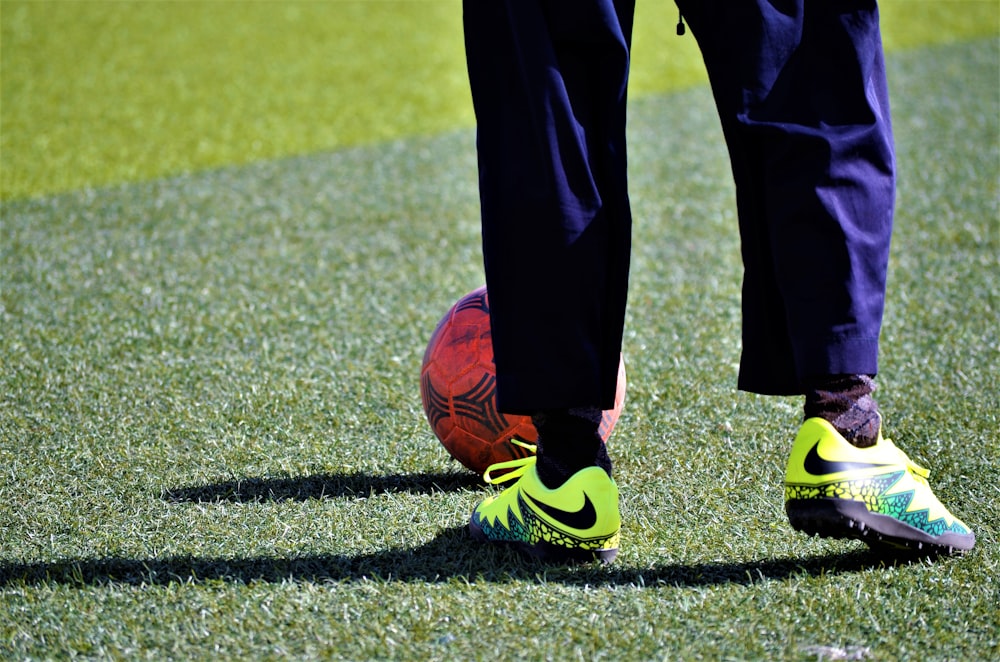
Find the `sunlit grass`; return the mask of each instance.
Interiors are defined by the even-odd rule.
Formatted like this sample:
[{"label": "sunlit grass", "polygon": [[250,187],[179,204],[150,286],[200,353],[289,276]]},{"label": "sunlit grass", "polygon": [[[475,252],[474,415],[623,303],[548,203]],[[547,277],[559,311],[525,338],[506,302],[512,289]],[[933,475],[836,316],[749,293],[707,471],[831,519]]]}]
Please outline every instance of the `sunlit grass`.
[{"label": "sunlit grass", "polygon": [[[416,135],[429,135],[474,123],[466,78],[460,0],[283,2],[165,2],[129,1],[47,2],[4,0],[0,13],[3,76],[0,82],[0,200],[158,177],[171,174],[329,150]],[[676,12],[671,2],[638,1],[631,92],[635,99],[704,82],[704,71],[693,37],[675,37]],[[882,3],[887,46],[894,49],[998,34],[998,5],[990,1],[888,0]]]},{"label": "sunlit grass", "polygon": [[489,491],[448,457],[422,416],[418,385],[420,358],[435,321],[458,296],[482,283],[473,131],[462,125],[443,133],[147,181],[4,202],[0,265],[0,658],[290,659],[887,659],[989,659],[997,651],[998,415],[998,119],[996,39],[900,52],[890,59],[900,163],[900,190],[880,382],[888,432],[914,459],[930,465],[936,493],[977,530],[980,546],[966,558],[892,566],[853,543],[813,540],[792,532],[783,515],[781,479],[790,437],[801,415],[797,399],[754,397],[734,391],[739,345],[739,249],[727,156],[706,86],[636,99],[629,131],[635,244],[625,350],[630,386],[625,411],[610,443],[622,492],[623,548],[612,567],[548,568],[475,545],[463,530],[471,507]]}]

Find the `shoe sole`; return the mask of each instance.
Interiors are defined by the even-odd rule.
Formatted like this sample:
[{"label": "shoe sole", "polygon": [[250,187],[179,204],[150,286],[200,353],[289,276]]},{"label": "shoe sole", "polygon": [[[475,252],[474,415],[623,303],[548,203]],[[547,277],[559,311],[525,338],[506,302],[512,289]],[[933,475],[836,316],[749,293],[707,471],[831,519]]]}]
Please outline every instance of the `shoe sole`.
[{"label": "shoe sole", "polygon": [[476,541],[505,546],[514,550],[524,556],[546,563],[590,563],[596,561],[606,565],[614,561],[618,552],[618,548],[593,550],[581,548],[574,548],[557,545],[543,541],[536,543],[527,543],[522,541],[496,540],[488,538],[474,521],[470,521],[469,530],[472,537]]},{"label": "shoe sole", "polygon": [[845,499],[789,499],[785,505],[786,513],[793,528],[809,535],[827,538],[860,540],[876,550],[885,552],[900,551],[930,555],[950,555],[964,553],[974,547],[975,537],[951,533],[946,533],[940,536],[933,536],[893,517],[870,512],[862,502]]}]

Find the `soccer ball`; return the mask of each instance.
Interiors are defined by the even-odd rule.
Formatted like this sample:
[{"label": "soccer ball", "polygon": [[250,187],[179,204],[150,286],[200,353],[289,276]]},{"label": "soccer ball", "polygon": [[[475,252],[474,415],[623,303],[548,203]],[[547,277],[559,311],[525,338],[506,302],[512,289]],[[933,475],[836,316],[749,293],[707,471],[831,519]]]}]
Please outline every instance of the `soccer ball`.
[{"label": "soccer ball", "polygon": [[[529,416],[509,415],[498,412],[496,392],[496,379],[490,327],[488,294],[484,285],[460,298],[441,320],[430,338],[422,361],[420,388],[424,411],[434,433],[450,454],[468,469],[481,474],[492,464],[527,456],[531,451],[511,442],[513,438],[532,444],[537,441],[538,434]],[[599,433],[606,442],[621,413],[624,403],[626,380],[624,363],[620,361],[614,409],[604,411]]]}]

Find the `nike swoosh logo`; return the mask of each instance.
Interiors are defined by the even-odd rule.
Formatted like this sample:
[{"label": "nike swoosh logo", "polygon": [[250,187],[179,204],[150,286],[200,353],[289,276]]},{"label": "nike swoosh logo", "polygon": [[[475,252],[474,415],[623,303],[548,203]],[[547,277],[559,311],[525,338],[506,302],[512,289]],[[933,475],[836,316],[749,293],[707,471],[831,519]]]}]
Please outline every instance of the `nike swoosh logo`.
[{"label": "nike swoosh logo", "polygon": [[560,509],[532,498],[530,494],[522,490],[522,494],[538,509],[557,522],[573,529],[584,530],[592,528],[597,522],[597,515],[596,510],[588,495],[584,492],[584,504],[578,511],[568,511]]},{"label": "nike swoosh logo", "polygon": [[857,462],[833,461],[825,459],[819,455],[818,450],[819,440],[810,449],[804,460],[804,467],[807,472],[812,475],[817,476],[855,470],[861,470],[891,466],[891,465],[879,463]]}]

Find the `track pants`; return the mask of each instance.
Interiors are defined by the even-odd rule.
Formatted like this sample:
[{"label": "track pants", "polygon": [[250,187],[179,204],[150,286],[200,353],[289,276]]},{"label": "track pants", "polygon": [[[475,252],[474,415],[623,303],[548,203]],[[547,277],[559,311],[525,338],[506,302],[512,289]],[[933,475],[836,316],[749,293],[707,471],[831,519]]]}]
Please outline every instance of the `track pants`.
[{"label": "track pants", "polygon": [[[876,0],[678,0],[702,51],[731,159],[736,188],[744,268],[742,354],[738,387],[763,394],[797,394],[808,380],[829,374],[876,374],[895,186],[894,154]],[[631,229],[625,140],[626,94],[634,0],[464,0],[464,16],[469,77],[476,116],[484,259],[490,299],[500,407],[511,414],[580,406],[612,406],[627,298]]]}]

